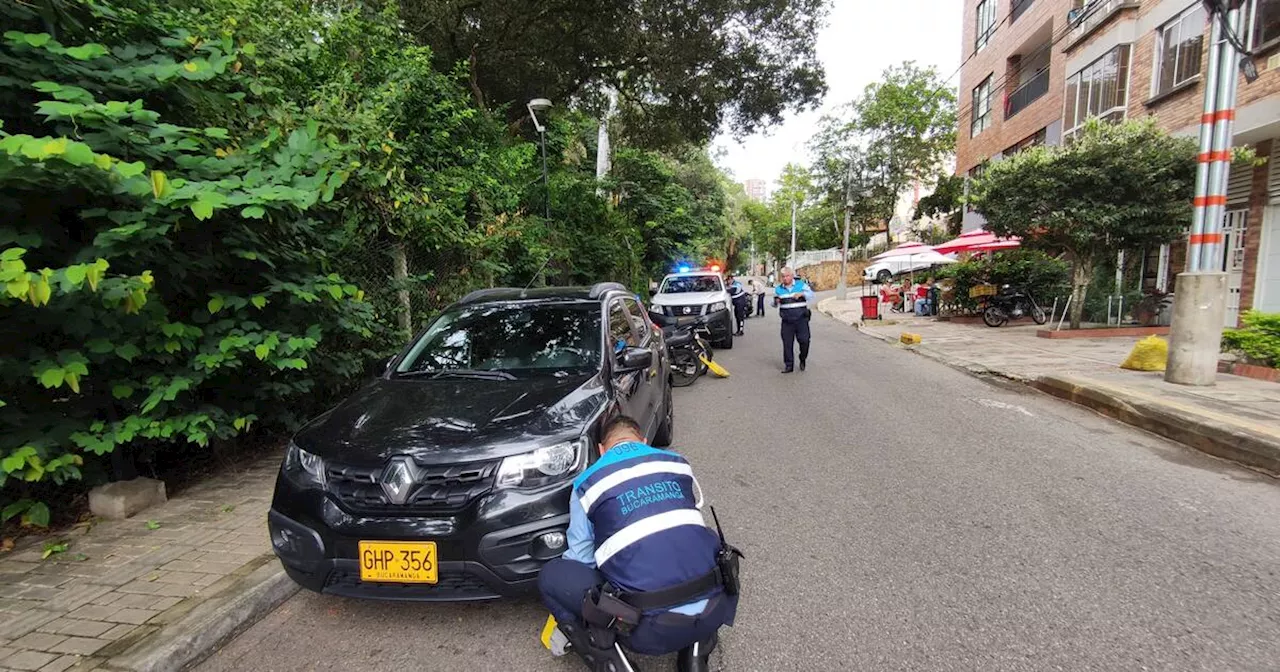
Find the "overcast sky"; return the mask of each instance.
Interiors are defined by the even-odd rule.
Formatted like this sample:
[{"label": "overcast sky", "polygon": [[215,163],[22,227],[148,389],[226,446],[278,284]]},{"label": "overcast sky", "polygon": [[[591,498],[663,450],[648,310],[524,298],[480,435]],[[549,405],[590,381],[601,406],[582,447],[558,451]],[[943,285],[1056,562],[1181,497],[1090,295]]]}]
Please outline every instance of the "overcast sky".
[{"label": "overcast sky", "polygon": [[[827,25],[818,36],[817,52],[826,70],[828,94],[821,110],[790,115],[783,124],[738,142],[727,136],[715,140],[715,148],[725,152],[719,163],[730,171],[737,182],[758,177],[770,183],[770,192],[784,165],[789,162],[808,163],[806,144],[823,113],[853,99],[887,67],[908,60],[937,67],[942,77],[950,76],[960,64],[963,0],[832,0]],[[958,76],[949,83],[956,85]]]}]

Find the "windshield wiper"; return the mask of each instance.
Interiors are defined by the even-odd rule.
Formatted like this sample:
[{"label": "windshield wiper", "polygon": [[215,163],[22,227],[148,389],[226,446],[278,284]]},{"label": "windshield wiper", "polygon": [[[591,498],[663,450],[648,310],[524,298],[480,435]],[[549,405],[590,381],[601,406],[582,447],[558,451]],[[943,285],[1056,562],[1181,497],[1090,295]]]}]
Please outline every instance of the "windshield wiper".
[{"label": "windshield wiper", "polygon": [[432,379],[451,378],[463,378],[487,380],[501,380],[506,381],[517,380],[516,376],[506,371],[496,370],[452,369],[428,369],[400,373],[396,377],[428,377]]}]

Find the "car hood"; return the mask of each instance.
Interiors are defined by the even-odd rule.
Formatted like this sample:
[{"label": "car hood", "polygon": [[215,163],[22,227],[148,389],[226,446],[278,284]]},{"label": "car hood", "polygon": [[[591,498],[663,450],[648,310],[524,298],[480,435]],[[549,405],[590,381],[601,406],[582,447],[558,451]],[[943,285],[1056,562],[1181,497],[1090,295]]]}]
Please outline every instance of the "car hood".
[{"label": "car hood", "polygon": [[410,454],[423,463],[445,463],[494,459],[520,453],[552,441],[576,438],[605,404],[604,388],[598,374],[559,377],[547,376],[509,381],[451,379],[377,379],[302,429],[295,438],[299,446],[324,458],[354,465],[379,465],[393,455]]},{"label": "car hood", "polygon": [[655,295],[652,300],[653,305],[704,305],[712,303],[726,301],[728,297],[727,293],[718,291],[719,292],[698,292],[663,294]]}]

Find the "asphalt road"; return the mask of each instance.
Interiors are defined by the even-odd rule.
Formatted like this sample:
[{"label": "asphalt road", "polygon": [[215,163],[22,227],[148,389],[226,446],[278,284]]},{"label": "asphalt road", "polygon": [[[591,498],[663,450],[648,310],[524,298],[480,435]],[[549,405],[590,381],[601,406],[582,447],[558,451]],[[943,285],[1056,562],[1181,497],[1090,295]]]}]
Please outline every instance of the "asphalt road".
[{"label": "asphalt road", "polygon": [[[809,371],[781,376],[777,317],[771,309],[765,319],[753,319],[734,350],[716,354],[733,375],[728,379],[705,378],[677,393],[677,447],[689,456],[732,541],[745,550],[746,591],[735,628],[725,631],[715,665],[731,671],[834,670],[1280,670],[1280,483],[1023,389],[993,385],[874,340],[815,313]],[[199,670],[437,670],[566,672],[584,668],[574,659],[552,659],[536,641],[545,613],[534,601],[460,605],[377,604],[300,593],[207,661]],[[644,670],[673,670],[665,659]]]}]

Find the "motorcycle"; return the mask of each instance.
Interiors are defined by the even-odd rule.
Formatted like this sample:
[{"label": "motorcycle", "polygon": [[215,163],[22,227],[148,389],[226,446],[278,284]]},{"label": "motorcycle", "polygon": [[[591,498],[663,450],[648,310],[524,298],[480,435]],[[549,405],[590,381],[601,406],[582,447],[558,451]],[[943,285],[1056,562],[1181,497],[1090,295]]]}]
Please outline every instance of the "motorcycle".
[{"label": "motorcycle", "polygon": [[663,328],[665,340],[669,355],[672,385],[676,387],[683,387],[691,385],[712,367],[718,368],[717,375],[728,375],[712,361],[714,354],[709,342],[710,333],[706,326],[707,322],[704,317],[684,326]]},{"label": "motorcycle", "polygon": [[984,323],[990,327],[998,327],[1002,326],[1012,319],[1016,319],[1029,315],[1037,325],[1043,325],[1048,321],[1048,317],[1043,308],[1039,306],[1028,292],[1011,289],[1009,285],[1004,285],[998,294],[990,298],[982,314]]}]

